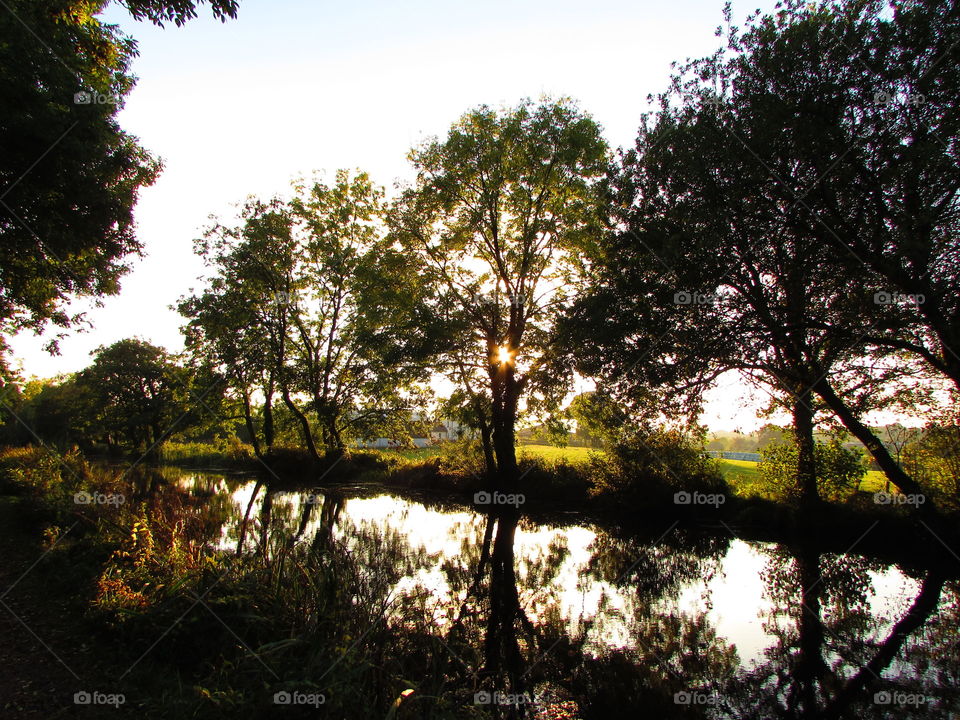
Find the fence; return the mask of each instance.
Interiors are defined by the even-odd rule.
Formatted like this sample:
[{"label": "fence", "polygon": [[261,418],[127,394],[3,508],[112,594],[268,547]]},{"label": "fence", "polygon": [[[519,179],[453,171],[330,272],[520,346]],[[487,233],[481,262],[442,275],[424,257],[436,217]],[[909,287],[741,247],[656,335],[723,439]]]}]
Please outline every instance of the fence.
[{"label": "fence", "polygon": [[706,451],[707,455],[711,457],[726,459],[758,462],[760,459],[760,454],[755,452],[743,452],[721,451]]}]

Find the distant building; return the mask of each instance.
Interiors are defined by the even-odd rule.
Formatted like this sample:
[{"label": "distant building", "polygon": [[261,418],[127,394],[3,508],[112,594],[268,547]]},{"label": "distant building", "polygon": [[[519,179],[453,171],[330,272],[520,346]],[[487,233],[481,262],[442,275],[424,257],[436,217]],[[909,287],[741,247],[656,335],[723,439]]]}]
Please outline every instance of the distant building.
[{"label": "distant building", "polygon": [[[410,436],[414,446],[420,448],[438,445],[443,442],[461,437],[470,431],[469,429],[453,420],[448,419],[432,426],[427,435],[416,435]],[[407,444],[391,438],[381,437],[375,439],[357,442],[356,446],[360,448],[366,448],[385,449],[403,447]]]}]

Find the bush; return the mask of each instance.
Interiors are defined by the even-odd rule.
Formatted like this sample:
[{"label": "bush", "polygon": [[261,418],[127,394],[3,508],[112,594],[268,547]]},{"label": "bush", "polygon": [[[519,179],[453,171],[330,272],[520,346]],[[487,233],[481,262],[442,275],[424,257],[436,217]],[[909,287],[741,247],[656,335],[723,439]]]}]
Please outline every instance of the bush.
[{"label": "bush", "polygon": [[655,429],[634,432],[613,444],[605,455],[591,454],[590,464],[591,494],[598,495],[628,496],[639,501],[662,501],[677,491],[682,490],[712,493],[725,492],[727,488],[719,468],[719,463],[704,454],[702,441],[688,433],[673,429]]},{"label": "bush", "polygon": [[461,438],[440,443],[438,456],[439,468],[442,474],[472,477],[481,479],[485,477],[486,469],[482,447],[480,439],[465,436]]},{"label": "bush", "polygon": [[254,460],[254,454],[251,446],[241,442],[238,438],[232,436],[226,439],[213,442],[167,442],[159,449],[158,458],[161,462],[175,464],[191,464],[207,466],[229,465],[234,466],[245,466]]},{"label": "bush", "polygon": [[[821,499],[834,502],[849,500],[866,474],[867,469],[861,452],[845,448],[836,437],[825,443],[817,441],[814,452],[818,492]],[[757,494],[768,499],[795,504],[800,500],[800,490],[797,480],[798,449],[795,442],[770,444],[760,451],[761,459],[757,467],[761,478]]]},{"label": "bush", "polygon": [[931,496],[939,507],[955,510],[960,509],[960,426],[929,426],[920,438],[905,447],[903,453],[903,466],[905,471],[924,487],[925,492]]}]

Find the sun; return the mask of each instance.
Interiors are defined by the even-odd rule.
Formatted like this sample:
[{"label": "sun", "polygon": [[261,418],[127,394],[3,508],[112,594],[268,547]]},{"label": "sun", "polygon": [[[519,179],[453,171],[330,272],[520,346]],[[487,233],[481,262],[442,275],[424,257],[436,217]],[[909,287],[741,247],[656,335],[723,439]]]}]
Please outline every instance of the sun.
[{"label": "sun", "polygon": [[513,359],[512,354],[508,346],[503,345],[498,347],[497,352],[497,362],[502,365],[511,363]]}]

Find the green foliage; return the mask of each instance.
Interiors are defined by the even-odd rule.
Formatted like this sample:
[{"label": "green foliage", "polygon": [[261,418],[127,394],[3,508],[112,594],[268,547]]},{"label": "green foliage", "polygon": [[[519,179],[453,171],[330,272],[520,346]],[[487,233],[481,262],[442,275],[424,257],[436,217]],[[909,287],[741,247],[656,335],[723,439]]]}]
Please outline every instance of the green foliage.
[{"label": "green foliage", "polygon": [[449,440],[440,444],[438,456],[440,470],[446,474],[477,479],[483,478],[486,473],[485,461],[480,439],[473,436],[465,436],[458,439]]},{"label": "green foliage", "polygon": [[4,187],[0,216],[0,324],[5,333],[25,327],[40,328],[49,321],[64,328],[76,320],[63,307],[69,297],[79,295],[95,296],[117,293],[119,279],[128,269],[123,259],[142,248],[135,235],[133,211],[140,188],[153,184],[161,165],[118,126],[117,115],[135,82],[128,69],[135,52],[135,41],[93,17],[103,3],[80,0],[8,0],[0,16],[0,95],[6,99],[0,110],[0,187]]},{"label": "green foliage", "polygon": [[[172,21],[176,26],[180,26],[197,16],[197,7],[205,4],[206,0],[122,0],[123,4],[136,20],[147,20],[162,27],[164,22]],[[213,16],[224,22],[228,19],[236,18],[240,0],[209,0]]]},{"label": "green foliage", "polygon": [[216,395],[211,386],[199,389],[195,398],[192,392],[190,373],[163,349],[138,339],[126,339],[98,349],[92,365],[77,375],[76,381],[89,399],[95,433],[104,435],[109,445],[122,445],[131,450],[142,450],[158,446],[173,433],[197,422],[203,410],[202,401],[211,402]]},{"label": "green foliage", "polygon": [[706,456],[703,451],[703,438],[677,429],[648,429],[626,434],[609,447],[604,454],[592,454],[590,459],[593,494],[623,496],[634,501],[644,503],[663,501],[675,492],[683,490],[716,493],[724,492],[726,487],[717,461]]},{"label": "green foliage", "polygon": [[903,465],[920,483],[926,492],[930,493],[939,505],[955,510],[960,508],[960,425],[933,425],[928,427],[903,449]]},{"label": "green foliage", "polygon": [[[241,225],[232,227],[216,224],[196,246],[214,273],[205,292],[181,300],[179,311],[190,320],[184,330],[189,351],[200,362],[209,364],[225,378],[241,411],[256,451],[273,446],[279,427],[274,405],[279,394],[302,441],[313,455],[320,457],[314,445],[341,449],[353,440],[398,434],[425,392],[417,383],[425,377],[421,348],[431,341],[409,306],[419,290],[409,259],[383,239],[383,191],[364,173],[340,171],[329,186],[318,179],[296,182],[291,200],[249,201],[242,210]],[[252,398],[259,393],[264,399],[257,409]]]},{"label": "green foliage", "polygon": [[172,441],[164,443],[157,458],[164,463],[209,466],[221,466],[225,465],[243,467],[255,466],[256,461],[251,446],[243,443],[235,436],[231,436],[225,439],[214,442],[176,442]]},{"label": "green foliage", "polygon": [[514,438],[520,396],[526,396],[527,410],[554,410],[566,392],[565,373],[548,372],[551,330],[559,307],[568,299],[581,270],[582,250],[594,241],[602,221],[603,180],[608,164],[607,146],[596,123],[569,100],[529,102],[498,110],[483,105],[464,114],[442,139],[431,139],[409,154],[418,176],[413,187],[406,189],[390,216],[394,235],[417,263],[424,285],[432,291],[421,298],[422,313],[443,329],[443,342],[436,349],[438,363],[469,398],[471,411],[490,414],[473,422],[474,427],[486,423],[492,431],[498,469],[505,477],[516,474]]},{"label": "green foliage", "polygon": [[602,445],[610,445],[628,428],[630,419],[628,414],[622,406],[616,402],[609,393],[602,391],[579,394],[571,402],[566,411],[567,415],[577,422],[577,435],[583,434],[591,444],[598,441]]},{"label": "green foliage", "polygon": [[[822,500],[841,502],[849,499],[866,475],[867,469],[862,452],[845,448],[837,437],[825,442],[817,442],[814,451],[818,493]],[[760,496],[775,500],[793,503],[799,502],[800,492],[797,481],[797,449],[795,443],[774,443],[760,450],[761,459],[757,467],[759,478],[758,486],[754,486]]]}]

